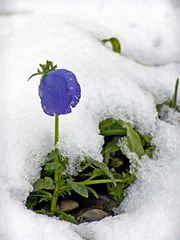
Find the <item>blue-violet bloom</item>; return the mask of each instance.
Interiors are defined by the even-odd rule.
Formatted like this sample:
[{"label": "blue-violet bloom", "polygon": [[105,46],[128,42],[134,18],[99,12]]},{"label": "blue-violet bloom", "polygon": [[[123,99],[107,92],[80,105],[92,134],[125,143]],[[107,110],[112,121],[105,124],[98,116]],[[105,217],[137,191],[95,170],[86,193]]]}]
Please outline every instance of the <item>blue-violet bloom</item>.
[{"label": "blue-violet bloom", "polygon": [[39,87],[39,95],[41,99],[41,104],[43,109],[45,113],[51,116],[70,113],[71,112],[71,108],[76,106],[81,96],[81,91],[79,83],[78,83],[75,75],[71,71],[64,69],[55,69],[57,70],[49,71],[46,75],[42,77]]}]

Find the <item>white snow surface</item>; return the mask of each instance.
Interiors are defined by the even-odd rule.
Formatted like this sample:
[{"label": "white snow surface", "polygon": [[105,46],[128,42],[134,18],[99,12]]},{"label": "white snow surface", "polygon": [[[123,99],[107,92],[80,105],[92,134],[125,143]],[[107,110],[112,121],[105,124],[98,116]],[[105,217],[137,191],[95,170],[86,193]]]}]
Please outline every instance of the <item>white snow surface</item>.
[{"label": "white snow surface", "polygon": [[[19,0],[0,0],[0,43],[1,57],[0,71],[1,75],[0,100],[1,117],[0,154],[0,240],[96,240],[180,240],[180,234],[180,136],[180,114],[170,111],[168,116],[170,121],[164,122],[157,119],[156,104],[170,97],[172,93],[176,79],[180,74],[180,30],[177,25],[180,15],[180,5],[178,1],[158,0],[121,0],[95,0],[31,0],[27,1]],[[127,197],[117,210],[118,216],[110,217],[98,222],[76,225],[38,214],[26,209],[25,201],[32,188],[32,183],[39,177],[40,165],[49,151],[53,146],[53,118],[44,114],[41,108],[37,90],[39,82],[38,78],[27,81],[28,77],[36,70],[39,63],[44,63],[47,59],[56,62],[59,68],[69,69],[75,73],[81,86],[82,92],[81,100],[72,113],[61,117],[60,122],[61,135],[60,142],[61,150],[69,156],[72,169],[77,158],[88,155],[102,162],[101,149],[104,140],[98,133],[98,122],[107,117],[120,118],[129,121],[143,133],[149,133],[153,135],[156,149],[153,159],[144,157],[140,163],[137,180],[127,191]],[[122,55],[115,53],[107,46],[102,45],[100,40],[112,36],[118,37],[122,45]]]}]

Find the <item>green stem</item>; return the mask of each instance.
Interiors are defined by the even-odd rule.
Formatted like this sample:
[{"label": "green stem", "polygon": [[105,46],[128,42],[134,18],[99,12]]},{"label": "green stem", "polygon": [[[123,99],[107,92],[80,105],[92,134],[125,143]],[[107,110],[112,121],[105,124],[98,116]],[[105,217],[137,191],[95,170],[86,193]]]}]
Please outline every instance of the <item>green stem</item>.
[{"label": "green stem", "polygon": [[54,142],[55,148],[59,140],[59,116],[55,114],[55,135]]},{"label": "green stem", "polygon": [[[59,191],[59,187],[60,173],[59,169],[56,169],[54,172],[55,189],[54,190],[51,202],[51,212],[52,212],[56,211],[57,199],[58,199]],[[57,144],[59,140],[59,116],[57,115],[55,115],[55,136],[54,141],[55,151],[57,152],[57,156],[60,156],[59,155],[59,151],[56,147]],[[59,158],[57,157],[55,158],[55,162],[59,162]]]},{"label": "green stem", "polygon": [[88,185],[101,184],[106,183],[121,182],[127,182],[125,180],[121,179],[113,179],[115,180],[107,179],[100,179],[98,180],[87,180],[80,182],[76,182],[77,184]]},{"label": "green stem", "polygon": [[[98,179],[96,180],[87,180],[79,182],[75,182],[76,184],[89,185],[99,184],[110,183],[117,182],[115,183],[121,182],[119,183],[128,182],[122,179],[113,179],[115,180],[107,179]],[[69,186],[65,186],[61,188],[61,192],[69,191],[73,189]]]}]

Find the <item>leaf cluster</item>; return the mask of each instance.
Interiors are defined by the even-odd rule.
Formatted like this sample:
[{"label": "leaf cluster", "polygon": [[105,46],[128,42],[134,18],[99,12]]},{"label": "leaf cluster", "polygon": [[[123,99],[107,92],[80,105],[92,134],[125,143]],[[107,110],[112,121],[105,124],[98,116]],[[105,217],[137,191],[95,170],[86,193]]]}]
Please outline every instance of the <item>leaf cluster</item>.
[{"label": "leaf cluster", "polygon": [[[99,124],[100,134],[104,136],[105,136],[105,143],[103,147],[102,153],[106,163],[108,165],[110,159],[115,163],[113,164],[118,164],[117,162],[118,154],[120,155],[118,144],[119,140],[123,137],[127,137],[127,146],[131,152],[134,152],[140,158],[145,154],[152,158],[152,154],[154,150],[154,146],[151,145],[152,136],[148,135],[143,135],[135,130],[130,123],[120,120],[118,120],[111,118],[104,120]],[[121,162],[118,166],[124,162],[120,158]]]},{"label": "leaf cluster", "polygon": [[[120,138],[127,137],[127,146],[130,151],[135,153],[140,159],[145,153],[151,158],[155,147],[151,143],[152,137],[148,135],[143,135],[136,131],[131,125],[131,124],[121,120],[117,120],[112,118],[109,118],[99,123],[100,134],[104,136],[104,144],[102,148],[102,154],[104,161],[100,162],[88,157],[81,163],[80,171],[76,176],[72,176],[66,173],[68,159],[61,155],[58,149],[55,149],[48,154],[47,158],[42,167],[40,178],[33,185],[33,189],[28,198],[26,204],[27,208],[31,209],[39,213],[46,214],[49,216],[55,216],[60,219],[76,223],[77,222],[73,215],[68,214],[58,210],[58,206],[55,212],[50,211],[50,205],[55,187],[58,183],[58,201],[65,199],[72,198],[75,196],[80,199],[89,198],[99,198],[100,193],[101,194],[109,195],[117,204],[120,204],[124,197],[124,190],[135,180],[135,176],[130,171],[130,162],[128,155],[124,155],[121,150],[120,146],[118,145]],[[59,173],[59,179],[55,181],[54,175],[55,171]]]},{"label": "leaf cluster", "polygon": [[105,137],[105,141],[103,146],[102,153],[104,161],[107,166],[113,173],[114,179],[123,179],[123,182],[119,183],[115,186],[111,183],[108,183],[107,188],[108,188],[108,192],[114,199],[118,204],[124,199],[124,190],[135,180],[135,176],[130,172],[130,161],[129,157],[126,153],[121,151],[119,144],[120,139],[126,138],[127,147],[130,151],[134,153],[140,158],[145,154],[151,158],[152,158],[155,147],[151,144],[152,138],[150,135],[144,135],[135,130],[130,123],[124,121],[110,118],[104,120],[99,124],[100,134]]}]

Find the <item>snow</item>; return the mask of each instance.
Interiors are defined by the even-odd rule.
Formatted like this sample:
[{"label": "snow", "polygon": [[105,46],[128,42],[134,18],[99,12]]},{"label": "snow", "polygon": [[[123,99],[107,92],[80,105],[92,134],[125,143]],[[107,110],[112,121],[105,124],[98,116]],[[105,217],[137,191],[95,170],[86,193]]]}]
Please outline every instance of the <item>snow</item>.
[{"label": "snow", "polygon": [[[156,1],[129,0],[119,1],[61,0],[0,1],[0,36],[1,62],[0,66],[1,78],[0,99],[1,117],[0,121],[1,131],[0,143],[1,151],[0,184],[1,188],[0,201],[0,240],[48,240],[65,239],[117,240],[121,239],[126,240],[178,240],[180,236],[179,226],[180,212],[180,174],[180,140],[179,113],[169,112],[168,121],[164,122],[157,119],[156,104],[171,96],[176,79],[180,74],[180,49],[178,45],[180,38],[178,23],[180,8],[178,2],[162,0]],[[62,151],[70,157],[71,169],[77,158],[87,155],[101,161],[102,157],[100,153],[103,139],[98,133],[98,124],[100,120],[110,116],[123,119],[132,122],[142,133],[151,133],[154,137],[154,142],[157,147],[153,160],[144,157],[140,164],[137,181],[128,189],[126,199],[117,210],[119,214],[115,217],[109,217],[99,222],[87,223],[76,226],[66,222],[39,215],[26,209],[24,205],[25,200],[32,188],[32,183],[39,177],[40,165],[47,153],[53,147],[53,119],[42,112],[37,90],[39,78],[27,82],[28,77],[35,71],[39,63],[44,63],[47,59],[55,62],[60,67],[69,69],[75,73],[82,88],[82,97],[78,105],[71,114],[61,117],[60,122],[61,136],[60,143]],[[122,55],[120,56],[101,44],[99,40],[114,36],[118,37],[122,45]]]}]

